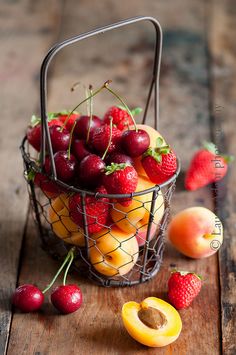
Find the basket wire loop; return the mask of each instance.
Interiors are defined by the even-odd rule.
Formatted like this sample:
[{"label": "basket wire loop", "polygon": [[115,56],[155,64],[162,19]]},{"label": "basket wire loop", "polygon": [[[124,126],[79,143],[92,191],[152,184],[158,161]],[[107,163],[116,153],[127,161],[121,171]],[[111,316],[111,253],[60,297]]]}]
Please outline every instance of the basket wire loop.
[{"label": "basket wire loop", "polygon": [[155,119],[154,126],[157,130],[159,123],[159,79],[162,45],[162,30],[160,24],[155,18],[146,16],[139,16],[137,17],[131,18],[109,25],[84,33],[66,40],[53,46],[46,55],[42,63],[40,73],[40,94],[41,116],[43,127],[41,141],[41,154],[40,158],[41,162],[41,168],[43,168],[45,159],[46,141],[48,147],[52,169],[52,175],[55,181],[57,180],[57,175],[53,155],[53,151],[47,121],[47,75],[49,66],[53,58],[61,49],[80,41],[106,32],[115,29],[142,21],[150,21],[154,26],[156,35],[155,44],[155,49],[153,65],[153,73],[150,87],[143,116],[143,123],[145,123],[151,97],[154,88],[154,117]]}]

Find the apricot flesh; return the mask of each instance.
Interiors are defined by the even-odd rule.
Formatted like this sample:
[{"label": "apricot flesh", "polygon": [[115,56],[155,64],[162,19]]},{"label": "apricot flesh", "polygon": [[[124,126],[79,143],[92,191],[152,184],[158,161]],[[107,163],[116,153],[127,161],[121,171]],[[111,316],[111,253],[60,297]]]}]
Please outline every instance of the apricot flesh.
[{"label": "apricot flesh", "polygon": [[182,327],[182,322],[178,311],[168,303],[158,298],[153,297],[149,297],[140,303],[131,301],[124,304],[122,308],[122,319],[127,332],[137,341],[144,345],[151,347],[163,347],[175,341],[180,334]]}]

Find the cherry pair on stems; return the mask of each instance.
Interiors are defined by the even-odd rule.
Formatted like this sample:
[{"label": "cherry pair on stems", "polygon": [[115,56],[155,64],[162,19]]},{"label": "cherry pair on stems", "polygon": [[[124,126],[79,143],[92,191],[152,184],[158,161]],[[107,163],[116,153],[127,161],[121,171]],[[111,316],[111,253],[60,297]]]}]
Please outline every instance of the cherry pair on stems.
[{"label": "cherry pair on stems", "polygon": [[15,291],[13,295],[12,300],[13,305],[19,309],[24,312],[31,312],[36,311],[40,309],[44,301],[44,294],[52,287],[62,270],[66,267],[64,274],[63,280],[63,284],[55,288],[51,294],[51,301],[54,306],[59,312],[63,314],[67,314],[72,313],[79,309],[82,303],[82,294],[80,288],[74,284],[70,284],[66,285],[66,280],[69,269],[73,261],[74,257],[74,252],[75,248],[74,247],[70,249],[61,266],[54,277],[49,285],[42,291],[34,285],[30,284],[25,284],[18,287]]}]

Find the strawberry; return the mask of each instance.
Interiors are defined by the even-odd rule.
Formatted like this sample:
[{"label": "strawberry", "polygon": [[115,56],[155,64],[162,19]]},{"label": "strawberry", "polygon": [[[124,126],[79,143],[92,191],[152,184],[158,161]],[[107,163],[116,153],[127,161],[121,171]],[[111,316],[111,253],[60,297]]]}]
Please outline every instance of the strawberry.
[{"label": "strawberry", "polygon": [[[121,138],[122,132],[117,128],[113,126],[112,128],[112,132],[109,131],[111,131],[110,126],[106,124],[100,127],[95,128],[92,135],[91,144],[99,153],[103,154],[106,150],[109,144],[109,147],[107,152],[110,153],[118,149]],[[110,137],[111,133],[112,135],[110,140]]]},{"label": "strawberry", "polygon": [[198,295],[201,289],[202,284],[202,280],[200,276],[193,273],[178,271],[174,271],[171,275],[168,282],[168,297],[172,305],[177,309],[183,309],[188,307],[196,296]]},{"label": "strawberry", "polygon": [[74,111],[71,115],[70,112],[71,111],[63,111],[59,113],[58,112],[57,116],[60,121],[64,124],[66,121],[66,125],[65,126],[70,133],[76,120],[80,117],[79,113],[75,112]]},{"label": "strawberry", "polygon": [[163,140],[160,136],[159,138],[157,138],[156,148],[149,147],[143,155],[141,160],[143,168],[151,181],[156,184],[160,184],[164,182],[170,178],[175,172],[177,168],[177,161],[175,153],[172,150],[169,145],[163,145]]},{"label": "strawberry", "polygon": [[197,151],[190,162],[190,166],[187,171],[185,179],[185,186],[187,190],[196,190],[199,188],[220,180],[226,175],[228,168],[228,164],[233,160],[232,156],[219,155],[217,147],[213,143],[209,143],[205,142],[203,149]]},{"label": "strawberry", "polygon": [[[134,167],[129,165],[125,163],[117,164],[112,162],[111,165],[106,167],[104,172],[103,179],[103,183],[107,190],[111,194],[129,194],[135,192],[138,182],[138,175]],[[127,206],[131,203],[131,199],[124,198],[126,199],[118,199],[118,202],[125,206]]]},{"label": "strawberry", "polygon": [[[40,151],[41,139],[41,119],[33,115],[31,119],[31,124],[27,131],[27,139],[29,143],[33,146],[33,148],[39,152]],[[57,125],[58,126],[62,126],[63,124],[61,121],[55,118],[54,114],[48,114],[48,125],[51,126]]]},{"label": "strawberry", "polygon": [[[104,117],[104,122],[105,124],[109,124],[111,118],[113,119],[113,123],[116,127],[122,131],[133,125],[133,121],[130,115],[124,107],[115,106],[111,106],[105,114]],[[131,111],[133,115],[140,113],[143,110],[139,108],[137,108]]]},{"label": "strawberry", "polygon": [[[93,196],[85,196],[85,208],[87,220],[88,230],[89,233],[94,233],[100,231],[106,224],[108,218],[109,206],[108,202],[109,202],[108,198],[97,198]],[[69,207],[71,219],[82,228],[84,226],[83,221],[83,215],[81,195],[78,193],[70,197],[69,202]],[[102,194],[107,194],[107,190],[102,186],[95,191]]]}]

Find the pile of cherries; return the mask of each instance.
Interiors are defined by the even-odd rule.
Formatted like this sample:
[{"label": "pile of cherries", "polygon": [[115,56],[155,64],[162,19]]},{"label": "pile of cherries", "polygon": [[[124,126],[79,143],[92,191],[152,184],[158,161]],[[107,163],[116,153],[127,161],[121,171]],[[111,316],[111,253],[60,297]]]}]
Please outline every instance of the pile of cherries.
[{"label": "pile of cherries", "polygon": [[[130,116],[128,124],[132,129],[117,129],[115,121],[116,117],[111,117],[110,123],[94,115],[90,116],[86,115],[81,116],[76,113],[68,115],[66,119],[64,114],[58,113],[49,122],[49,129],[57,178],[63,182],[73,186],[92,190],[100,185],[102,174],[106,165],[113,163],[126,163],[133,166],[132,158],[139,156],[146,151],[150,143],[150,138],[147,132],[141,129],[135,129],[132,127],[134,124]],[[27,138],[29,143],[38,151],[40,151],[41,129],[41,124],[29,128],[27,132]],[[43,190],[58,192],[58,186],[52,181],[46,181],[44,174],[37,174],[35,181],[36,185],[40,185]],[[47,175],[51,175],[52,169],[50,158],[46,155],[44,166],[44,170]],[[121,111],[127,113],[125,110],[119,109]],[[120,114],[119,119],[123,120]]]}]

